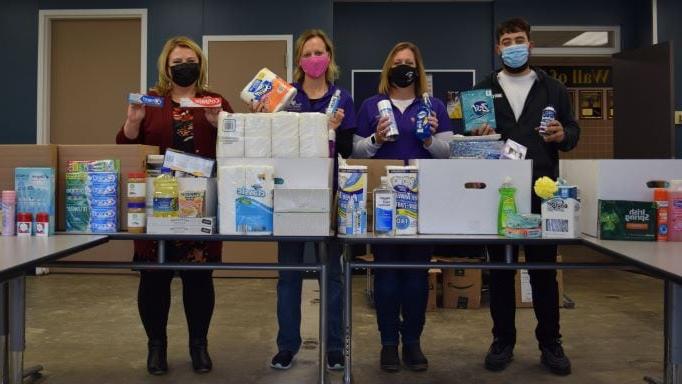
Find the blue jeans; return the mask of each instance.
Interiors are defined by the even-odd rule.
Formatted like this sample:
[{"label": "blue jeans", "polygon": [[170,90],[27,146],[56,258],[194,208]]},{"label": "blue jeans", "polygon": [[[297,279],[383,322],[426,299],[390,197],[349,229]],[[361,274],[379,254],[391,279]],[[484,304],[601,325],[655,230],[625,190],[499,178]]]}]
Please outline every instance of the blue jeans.
[{"label": "blue jeans", "polygon": [[[301,316],[301,300],[303,272],[297,271],[280,271],[277,289],[277,312],[279,329],[277,339],[277,344],[280,351],[287,350],[295,353],[299,351],[302,341],[300,332]],[[340,246],[335,242],[331,242],[328,248],[329,265],[327,269],[328,273],[327,315],[328,319],[327,351],[342,351],[343,347],[342,326],[342,282],[341,277]],[[278,247],[278,262],[285,264],[302,264],[304,260],[304,242],[279,242]]]},{"label": "blue jeans", "polygon": [[[428,273],[426,269],[421,270],[411,269],[375,269],[375,280],[374,291],[378,325],[382,346],[398,346],[401,334],[403,344],[418,344],[425,322],[425,315],[428,297]],[[424,246],[413,246],[382,245],[373,247],[375,262],[429,262],[432,254],[432,247]]]}]

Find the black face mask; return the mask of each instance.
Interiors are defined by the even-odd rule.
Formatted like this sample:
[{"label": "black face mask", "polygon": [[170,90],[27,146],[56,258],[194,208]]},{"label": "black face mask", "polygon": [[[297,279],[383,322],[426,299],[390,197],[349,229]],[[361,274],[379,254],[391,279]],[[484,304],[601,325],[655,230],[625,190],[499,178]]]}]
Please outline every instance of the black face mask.
[{"label": "black face mask", "polygon": [[170,67],[171,76],[174,83],[182,87],[187,87],[195,83],[199,77],[200,72],[199,63],[190,63],[188,62],[175,65]]},{"label": "black face mask", "polygon": [[415,67],[405,64],[401,64],[391,68],[388,74],[389,79],[390,83],[400,88],[404,88],[410,86],[416,81],[418,77],[418,73]]}]

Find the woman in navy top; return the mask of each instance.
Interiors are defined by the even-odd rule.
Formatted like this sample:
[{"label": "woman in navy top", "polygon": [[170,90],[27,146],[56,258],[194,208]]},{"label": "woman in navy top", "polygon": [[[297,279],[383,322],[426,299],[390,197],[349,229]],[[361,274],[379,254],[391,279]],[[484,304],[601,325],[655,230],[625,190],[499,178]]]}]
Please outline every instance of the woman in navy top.
[{"label": "woman in navy top", "polygon": [[[299,91],[286,110],[292,112],[325,112],[334,93],[340,89],[340,98],[339,107],[335,114],[329,118],[330,141],[331,155],[335,160],[338,154],[345,158],[349,157],[352,150],[353,135],[355,131],[355,112],[351,95],[346,90],[336,86],[333,82],[338,76],[339,70],[334,59],[334,50],[332,42],[322,30],[314,29],[303,32],[297,40],[295,61],[297,65],[294,76],[295,80],[293,84]],[[272,359],[271,366],[277,369],[288,369],[291,365],[294,355],[299,351],[302,341],[300,333],[301,315],[302,271],[280,271],[278,285],[277,313],[279,329],[277,338],[278,352]],[[340,272],[340,248],[334,243],[329,249],[328,310],[327,365],[330,369],[338,370],[343,369],[344,359],[342,352],[343,347],[342,328],[342,286]],[[302,264],[304,257],[304,242],[279,242],[278,247],[278,262],[285,264]],[[264,105],[257,104],[252,109],[263,112]]]},{"label": "woman in navy top", "polygon": [[[378,94],[364,101],[357,115],[357,132],[354,138],[352,157],[407,160],[422,158],[449,158],[449,140],[452,135],[452,128],[444,104],[436,98],[429,97],[433,114],[428,118],[431,128],[427,134],[418,136],[416,129],[417,115],[423,104],[422,95],[427,89],[427,81],[419,48],[407,41],[395,45],[384,62]],[[375,301],[382,346],[380,361],[382,370],[393,372],[398,371],[400,367],[398,348],[401,335],[403,345],[402,354],[403,362],[408,369],[422,371],[427,369],[428,363],[420,348],[420,337],[423,330],[428,292],[428,276],[426,270],[398,270],[376,269],[375,274]],[[382,245],[373,247],[375,262],[429,262],[432,251],[431,247]],[[390,100],[400,136],[393,143],[386,140],[390,122],[386,117],[380,118],[377,103],[382,100]]]}]

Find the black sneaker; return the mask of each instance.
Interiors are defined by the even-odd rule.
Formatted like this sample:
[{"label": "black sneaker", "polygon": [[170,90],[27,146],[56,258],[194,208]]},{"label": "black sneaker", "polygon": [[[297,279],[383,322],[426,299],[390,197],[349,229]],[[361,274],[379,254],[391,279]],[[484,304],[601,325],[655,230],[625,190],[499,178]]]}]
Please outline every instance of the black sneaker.
[{"label": "black sneaker", "polygon": [[380,362],[381,369],[387,372],[395,372],[399,371],[400,367],[400,361],[397,346],[383,346],[381,351]]},{"label": "black sneaker", "polygon": [[485,358],[485,367],[487,370],[496,372],[504,370],[511,362],[513,358],[513,354],[514,344],[506,343],[496,338],[491,345],[489,350]]},{"label": "black sneaker", "polygon": [[344,365],[345,361],[344,356],[341,351],[329,351],[327,354],[327,368],[331,370],[339,371],[344,369]]},{"label": "black sneaker", "polygon": [[402,352],[402,356],[404,365],[410,370],[418,372],[425,371],[428,369],[428,361],[422,352],[419,343],[413,344],[403,345]]},{"label": "black sneaker", "polygon": [[555,342],[539,346],[542,353],[541,358],[541,363],[547,367],[551,372],[557,375],[564,376],[571,374],[571,362],[565,354],[560,340],[553,341]]},{"label": "black sneaker", "polygon": [[271,367],[275,369],[286,370],[291,367],[294,354],[293,352],[285,350],[278,352],[273,358],[271,362]]}]

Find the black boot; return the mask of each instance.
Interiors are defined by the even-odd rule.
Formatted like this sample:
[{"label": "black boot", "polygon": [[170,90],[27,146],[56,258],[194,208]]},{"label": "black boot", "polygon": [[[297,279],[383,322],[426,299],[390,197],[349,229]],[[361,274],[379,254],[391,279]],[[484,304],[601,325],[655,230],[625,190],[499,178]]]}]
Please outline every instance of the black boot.
[{"label": "black boot", "polygon": [[150,339],[148,342],[148,348],[147,369],[150,374],[155,375],[162,375],[166,374],[168,370],[167,357],[167,345],[166,340],[160,339]]},{"label": "black boot", "polygon": [[424,355],[418,342],[413,344],[403,344],[402,353],[403,362],[406,367],[410,370],[418,372],[425,371],[428,369],[428,361]]},{"label": "black boot", "polygon": [[189,350],[193,368],[196,373],[206,373],[212,370],[212,362],[207,349],[207,338],[191,338],[190,341]]},{"label": "black boot", "polygon": [[380,363],[381,369],[387,372],[395,372],[399,371],[400,367],[400,361],[398,351],[398,346],[389,345],[387,346],[382,346],[380,357]]},{"label": "black boot", "polygon": [[564,376],[571,374],[571,364],[569,359],[565,354],[560,340],[555,340],[540,346],[541,354],[541,363],[547,367],[551,372],[557,375]]}]

